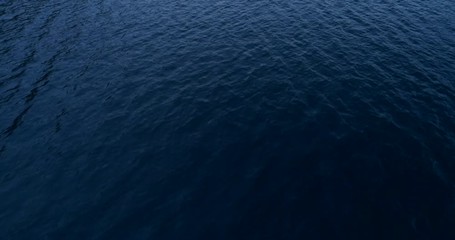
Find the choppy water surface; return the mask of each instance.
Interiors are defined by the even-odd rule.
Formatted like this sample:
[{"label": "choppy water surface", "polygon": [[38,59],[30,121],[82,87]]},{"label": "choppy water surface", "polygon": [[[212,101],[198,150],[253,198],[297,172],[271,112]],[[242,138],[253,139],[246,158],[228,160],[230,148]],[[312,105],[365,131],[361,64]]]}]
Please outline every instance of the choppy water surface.
[{"label": "choppy water surface", "polygon": [[50,1],[0,0],[0,230],[3,239],[455,239],[455,3],[449,0],[433,1],[416,0],[320,1],[297,0],[281,1],[259,0],[207,1],[144,0]]}]

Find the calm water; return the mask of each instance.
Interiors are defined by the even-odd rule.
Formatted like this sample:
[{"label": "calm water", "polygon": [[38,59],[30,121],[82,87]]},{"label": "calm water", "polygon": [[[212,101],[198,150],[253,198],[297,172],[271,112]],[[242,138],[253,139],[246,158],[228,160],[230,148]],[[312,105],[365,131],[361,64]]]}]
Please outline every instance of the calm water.
[{"label": "calm water", "polygon": [[454,1],[394,0],[341,1],[201,0],[142,0],[50,1],[0,0],[0,232],[3,239],[350,239],[455,239],[455,5]]}]

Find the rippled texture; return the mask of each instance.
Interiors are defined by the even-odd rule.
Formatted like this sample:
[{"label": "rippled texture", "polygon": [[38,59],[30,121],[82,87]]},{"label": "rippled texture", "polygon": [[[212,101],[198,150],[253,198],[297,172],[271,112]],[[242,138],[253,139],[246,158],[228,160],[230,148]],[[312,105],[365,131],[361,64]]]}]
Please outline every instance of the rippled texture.
[{"label": "rippled texture", "polygon": [[440,239],[455,239],[455,84],[455,5],[453,1],[392,0],[342,1],[330,0],[312,1],[304,0],[274,1],[142,0],[50,1],[0,0],[0,230],[3,239]]}]

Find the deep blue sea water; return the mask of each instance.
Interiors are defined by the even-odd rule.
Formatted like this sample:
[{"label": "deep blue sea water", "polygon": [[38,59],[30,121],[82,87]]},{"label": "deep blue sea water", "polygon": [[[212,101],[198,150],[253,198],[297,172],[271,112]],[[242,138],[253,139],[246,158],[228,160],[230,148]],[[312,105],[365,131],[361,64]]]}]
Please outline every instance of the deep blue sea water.
[{"label": "deep blue sea water", "polygon": [[425,239],[434,240],[455,239],[455,2],[451,0],[430,1],[420,0],[291,0],[285,1],[263,0],[139,0],[131,1],[109,0],[81,1],[55,0],[0,0],[0,239],[184,239]]}]

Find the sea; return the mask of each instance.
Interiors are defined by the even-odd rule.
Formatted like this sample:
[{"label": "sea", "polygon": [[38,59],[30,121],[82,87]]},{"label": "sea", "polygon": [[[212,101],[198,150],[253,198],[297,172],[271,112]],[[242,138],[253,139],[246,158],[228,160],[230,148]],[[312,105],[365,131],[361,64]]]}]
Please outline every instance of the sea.
[{"label": "sea", "polygon": [[455,240],[455,2],[451,0],[285,0],[33,0],[0,0],[0,238],[7,240],[79,240],[86,239],[221,240],[306,239],[313,240],[394,239]]}]

